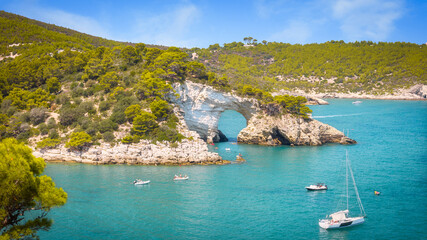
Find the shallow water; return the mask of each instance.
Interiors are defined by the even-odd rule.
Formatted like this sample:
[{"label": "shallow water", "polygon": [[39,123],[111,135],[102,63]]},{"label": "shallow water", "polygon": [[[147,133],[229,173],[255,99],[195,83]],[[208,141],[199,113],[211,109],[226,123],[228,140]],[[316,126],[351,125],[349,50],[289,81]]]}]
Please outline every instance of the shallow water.
[{"label": "shallow water", "polygon": [[[49,215],[55,222],[50,232],[40,232],[41,239],[265,239],[421,239],[427,237],[427,209],[426,205],[427,195],[427,101],[399,101],[365,100],[359,105],[353,105],[351,100],[330,100],[330,106],[312,106],[314,118],[331,125],[340,130],[347,129],[350,137],[358,141],[357,145],[345,146],[334,144],[317,147],[269,147],[245,145],[238,145],[228,142],[210,146],[212,151],[218,151],[225,159],[234,160],[237,154],[241,152],[247,163],[218,166],[95,166],[79,164],[47,164],[46,174],[52,176],[57,185],[65,189],[69,197],[66,206],[52,210]],[[345,172],[344,163],[346,150],[348,150],[360,196],[368,217],[363,225],[329,232],[318,227],[318,220],[335,211],[345,209]],[[223,114],[219,127],[231,141],[235,141],[237,133],[246,125],[244,118],[236,112],[228,111]],[[307,192],[304,187],[317,182],[325,182],[330,187],[327,192]],[[178,173],[190,175],[189,181],[175,182],[171,179]],[[135,186],[130,183],[136,178],[152,180],[149,185]],[[350,200],[350,212],[357,214],[358,210],[353,194]],[[374,196],[374,190],[381,191],[381,196]]]}]

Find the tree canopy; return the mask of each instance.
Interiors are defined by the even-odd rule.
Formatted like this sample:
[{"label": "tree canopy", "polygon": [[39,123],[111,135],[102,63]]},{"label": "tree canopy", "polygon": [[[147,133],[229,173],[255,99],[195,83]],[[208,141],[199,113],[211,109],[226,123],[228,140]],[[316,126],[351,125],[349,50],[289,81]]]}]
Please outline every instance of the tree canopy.
[{"label": "tree canopy", "polygon": [[[51,208],[61,206],[65,204],[67,199],[67,193],[61,188],[57,188],[51,178],[42,174],[46,164],[42,158],[35,158],[32,154],[32,150],[28,147],[14,139],[3,139],[0,143],[0,232],[3,238],[8,239],[15,239],[29,237],[36,237],[37,230],[48,230],[53,222],[46,217]],[[33,214],[28,215],[29,211]]]}]

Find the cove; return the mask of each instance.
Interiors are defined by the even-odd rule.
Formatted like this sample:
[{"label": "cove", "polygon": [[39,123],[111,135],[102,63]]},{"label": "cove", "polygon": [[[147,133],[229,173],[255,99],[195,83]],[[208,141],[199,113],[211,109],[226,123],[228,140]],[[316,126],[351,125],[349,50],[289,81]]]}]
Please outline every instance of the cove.
[{"label": "cove", "polygon": [[[427,235],[425,225],[427,208],[425,204],[427,197],[426,187],[427,157],[427,101],[400,101],[364,100],[358,107],[352,104],[353,99],[332,99],[330,105],[312,106],[314,119],[318,119],[340,130],[348,129],[349,135],[359,142],[354,145],[329,144],[322,146],[263,146],[235,144],[231,141],[212,145],[209,150],[218,152],[224,159],[234,160],[237,153],[242,153],[247,162],[243,164],[233,164],[221,166],[127,166],[120,165],[98,166],[79,164],[47,164],[46,174],[52,176],[56,184],[67,192],[69,197],[66,206],[52,210],[48,216],[55,221],[49,232],[40,231],[41,239],[239,239],[420,239]],[[345,174],[344,162],[346,149],[348,150],[361,199],[368,217],[363,225],[337,231],[327,231],[318,227],[318,219],[340,208],[343,201]],[[247,124],[235,120],[234,112],[224,112],[218,126],[231,140],[235,135],[226,131],[234,124]],[[307,192],[304,187],[319,181],[325,182],[330,189],[325,192]],[[137,187],[130,183],[136,178],[151,179],[151,185]],[[177,172],[191,176],[187,182],[173,182],[172,178]],[[380,196],[374,196],[374,190],[383,192]]]}]

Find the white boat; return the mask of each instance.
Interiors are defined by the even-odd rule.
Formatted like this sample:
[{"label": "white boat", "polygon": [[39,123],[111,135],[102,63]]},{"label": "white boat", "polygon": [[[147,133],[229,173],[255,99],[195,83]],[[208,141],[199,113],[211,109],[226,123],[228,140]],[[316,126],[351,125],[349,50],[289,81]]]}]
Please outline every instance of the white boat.
[{"label": "white boat", "polygon": [[315,185],[311,185],[307,187],[304,187],[309,191],[313,191],[326,190],[328,189],[327,185],[326,185],[322,183],[319,183]]},{"label": "white boat", "polygon": [[226,151],[230,151],[232,149],[228,148],[225,148]]},{"label": "white boat", "polygon": [[150,182],[150,180],[144,181],[140,180],[142,179],[137,179],[132,183],[135,185],[143,185],[151,183]]},{"label": "white boat", "polygon": [[352,102],[352,104],[361,104],[363,102],[361,101],[356,101]]},{"label": "white boat", "polygon": [[188,180],[189,178],[189,177],[185,175],[186,176],[179,176],[175,175],[173,179],[175,181],[184,180]]},{"label": "white boat", "polygon": [[[348,227],[364,223],[366,215],[361,201],[359,195],[356,184],[354,178],[353,171],[352,171],[350,162],[348,159],[348,155],[346,151],[346,189],[347,205],[347,209],[330,214],[328,218],[319,220],[319,226],[325,229],[337,229],[341,228]],[[348,208],[349,203],[348,182],[349,174],[353,182],[354,187],[360,211],[360,216],[354,217],[349,217],[349,206]]]}]

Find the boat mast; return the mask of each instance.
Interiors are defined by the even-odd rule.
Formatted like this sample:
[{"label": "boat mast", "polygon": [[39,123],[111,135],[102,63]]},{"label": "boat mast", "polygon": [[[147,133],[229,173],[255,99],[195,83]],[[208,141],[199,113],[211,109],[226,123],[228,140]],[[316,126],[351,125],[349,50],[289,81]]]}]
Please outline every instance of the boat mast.
[{"label": "boat mast", "polygon": [[[350,171],[351,176],[353,183],[356,194],[357,200],[361,214],[363,215],[361,216],[366,216],[366,214],[363,207],[362,202],[361,202],[357,187],[355,181],[353,173],[351,166],[350,161],[346,160],[348,161],[348,168]],[[347,205],[348,203],[348,198],[347,200]]]},{"label": "boat mast", "polygon": [[347,204],[347,208],[346,208],[348,211],[349,207],[349,200],[348,185],[348,153],[346,149],[346,194]]}]

